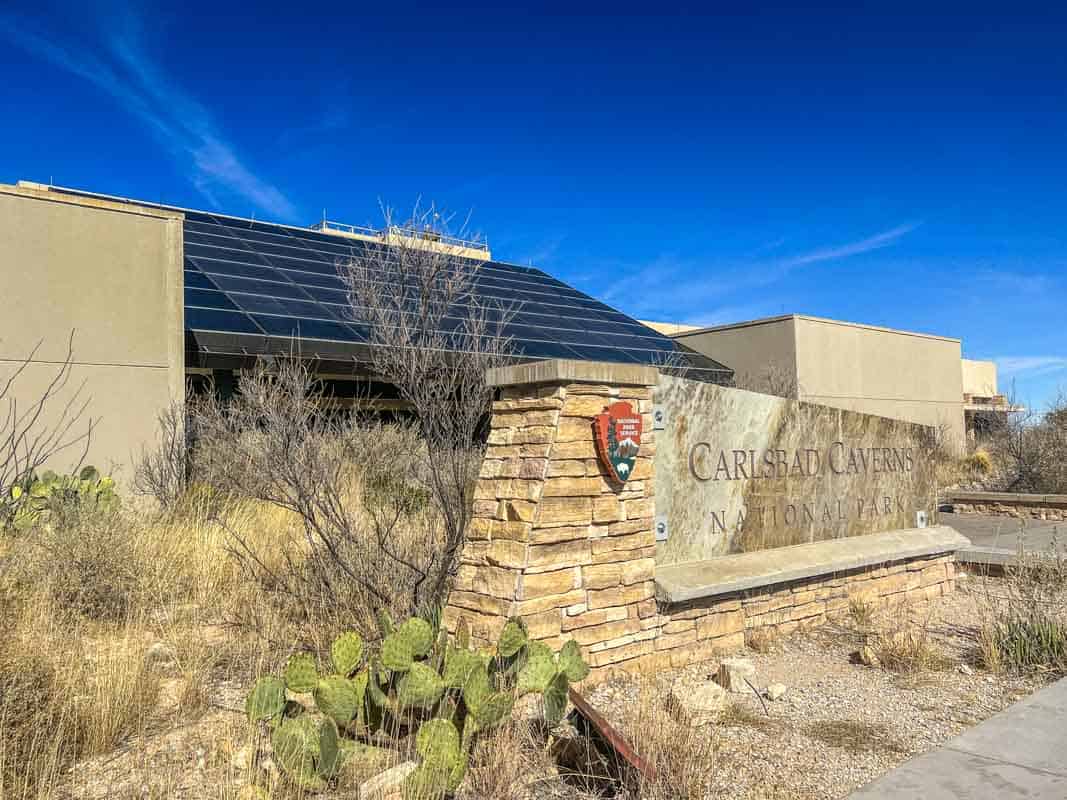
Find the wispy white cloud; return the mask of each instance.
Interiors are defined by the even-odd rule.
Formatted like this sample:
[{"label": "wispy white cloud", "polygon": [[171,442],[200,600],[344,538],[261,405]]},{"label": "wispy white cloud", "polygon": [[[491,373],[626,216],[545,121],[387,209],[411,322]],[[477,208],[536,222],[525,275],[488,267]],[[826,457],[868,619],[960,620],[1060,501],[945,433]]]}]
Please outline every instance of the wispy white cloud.
[{"label": "wispy white cloud", "polygon": [[923,223],[919,222],[898,226],[864,239],[845,244],[816,250],[809,253],[787,259],[781,262],[781,266],[788,269],[794,267],[846,258],[890,246],[907,234],[919,227]]},{"label": "wispy white cloud", "polygon": [[243,198],[264,211],[282,220],[294,220],[298,215],[296,208],[280,190],[255,174],[239,157],[234,147],[219,131],[211,113],[200,102],[168,80],[143,47],[138,19],[129,15],[121,31],[92,48],[78,42],[65,42],[40,32],[25,20],[9,14],[0,14],[0,34],[32,56],[45,60],[91,83],[109,95],[150,130],[166,149],[188,169],[192,183],[214,204],[217,192],[224,191]]},{"label": "wispy white cloud", "polygon": [[1034,377],[1067,370],[1067,357],[1061,356],[1037,355],[1027,355],[1025,356],[1005,356],[995,358],[1000,374],[1006,376],[1019,376]]}]

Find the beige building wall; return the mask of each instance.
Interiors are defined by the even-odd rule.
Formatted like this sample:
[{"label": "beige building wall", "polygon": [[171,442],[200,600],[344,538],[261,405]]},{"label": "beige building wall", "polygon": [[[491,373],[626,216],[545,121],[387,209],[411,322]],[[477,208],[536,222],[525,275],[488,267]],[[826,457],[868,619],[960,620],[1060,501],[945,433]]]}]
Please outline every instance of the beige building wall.
[{"label": "beige building wall", "polygon": [[961,364],[962,372],[963,394],[984,397],[992,397],[998,394],[997,388],[998,380],[996,363],[992,361],[983,361],[963,359]]},{"label": "beige building wall", "polygon": [[[140,449],[155,439],[157,411],[184,397],[183,266],[182,214],[99,199],[64,195],[36,185],[0,186],[0,381],[7,379],[37,346],[32,361],[14,384],[12,394],[22,409],[35,400],[59,371],[73,330],[73,367],[65,388],[45,410],[42,424],[53,423],[78,388],[88,404],[80,432],[91,417],[95,425],[86,462],[113,473],[120,484],[129,484]],[[81,453],[73,448],[48,465],[57,470],[68,469]]]},{"label": "beige building wall", "polygon": [[799,316],[796,320],[799,383],[803,400],[943,428],[958,448],[964,440],[963,395],[961,375],[961,343],[955,339],[816,318]]},{"label": "beige building wall", "polygon": [[909,421],[944,429],[957,449],[964,443],[963,393],[960,340],[800,315],[789,315],[675,335],[678,340],[736,370],[738,384],[745,385],[744,376],[758,377],[770,367],[794,374],[799,399],[828,406]]},{"label": "beige building wall", "polygon": [[735,384],[746,387],[760,382],[770,371],[789,377],[795,385],[797,378],[796,322],[792,315],[699,330],[688,333],[676,334],[674,338],[697,351],[733,369],[735,373]]}]

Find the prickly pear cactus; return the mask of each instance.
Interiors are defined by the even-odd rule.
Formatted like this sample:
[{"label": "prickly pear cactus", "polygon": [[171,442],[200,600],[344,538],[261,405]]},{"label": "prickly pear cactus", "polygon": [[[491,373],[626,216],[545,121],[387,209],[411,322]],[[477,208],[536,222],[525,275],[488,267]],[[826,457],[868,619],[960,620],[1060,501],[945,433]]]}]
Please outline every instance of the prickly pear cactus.
[{"label": "prickly pear cactus", "polygon": [[356,686],[351,680],[339,675],[333,675],[320,679],[313,691],[313,695],[316,706],[319,710],[338,725],[342,726],[346,725],[355,718],[361,702],[361,698]]},{"label": "prickly pear cactus", "polygon": [[397,702],[401,708],[418,708],[427,709],[432,707],[440,700],[445,688],[445,683],[435,670],[419,662],[414,662],[397,684]]},{"label": "prickly pear cactus", "polygon": [[321,733],[319,724],[309,716],[304,715],[291,719],[285,720],[274,732],[271,739],[275,757],[290,779],[303,788],[315,790],[324,788],[325,784],[318,773],[317,768],[320,757],[320,745]]},{"label": "prickly pear cactus", "polygon": [[[344,633],[332,643],[329,660],[335,674],[321,675],[314,656],[303,652],[290,657],[282,678],[266,676],[255,683],[245,705],[251,720],[269,722],[282,767],[296,783],[311,791],[324,788],[348,753],[359,752],[347,735],[362,736],[400,728],[416,731],[416,748],[422,760],[404,783],[404,796],[423,800],[442,797],[456,790],[466,773],[469,749],[480,733],[509,719],[517,695],[536,693],[542,696],[546,721],[553,726],[561,720],[567,706],[570,682],[584,679],[589,674],[576,643],[568,641],[557,657],[546,644],[530,640],[526,626],[518,619],[507,621],[496,647],[480,653],[470,649],[469,628],[461,623],[453,640],[432,623],[414,618],[395,625],[382,613],[380,621],[383,637],[378,647],[367,648],[357,633]],[[286,691],[312,694],[316,705],[311,711],[284,696]]]},{"label": "prickly pear cactus", "polygon": [[271,719],[281,714],[285,707],[285,689],[284,682],[275,676],[265,676],[258,679],[246,699],[245,709],[250,721],[254,722]]},{"label": "prickly pear cactus", "polygon": [[314,656],[309,653],[299,653],[291,656],[285,667],[284,676],[286,688],[295,693],[304,693],[313,691],[318,684],[319,678]]},{"label": "prickly pear cactus", "polygon": [[348,677],[355,673],[361,665],[363,654],[363,641],[359,634],[354,632],[347,632],[336,638],[331,647],[331,659],[336,673]]}]

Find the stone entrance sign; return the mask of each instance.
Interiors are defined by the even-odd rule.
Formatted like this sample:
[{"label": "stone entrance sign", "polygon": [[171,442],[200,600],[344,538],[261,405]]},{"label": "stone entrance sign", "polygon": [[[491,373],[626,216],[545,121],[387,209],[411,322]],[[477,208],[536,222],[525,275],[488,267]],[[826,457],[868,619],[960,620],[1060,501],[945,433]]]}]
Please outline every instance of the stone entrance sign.
[{"label": "stone entrance sign", "polygon": [[931,523],[936,509],[934,468],[927,454],[929,430],[916,424],[661,375],[652,401],[664,412],[665,426],[658,435],[655,490],[657,522],[665,521],[667,538],[657,544],[657,564],[669,564],[705,560],[717,556],[916,527],[918,512],[925,512]]},{"label": "stone entrance sign", "polygon": [[[489,371],[488,380],[498,388],[487,449],[473,498],[473,517],[442,622],[453,632],[463,618],[477,641],[492,642],[511,615],[525,619],[531,637],[557,650],[567,640],[577,641],[596,681],[615,672],[673,668],[744,648],[746,633],[765,629],[783,635],[846,613],[854,600],[883,606],[927,600],[953,589],[955,553],[967,541],[947,527],[913,530],[916,510],[933,511],[934,480],[922,450],[923,427],[664,376],[648,366],[548,360]],[[656,429],[654,407],[666,410],[666,428]],[[669,518],[665,542],[656,521]]]}]

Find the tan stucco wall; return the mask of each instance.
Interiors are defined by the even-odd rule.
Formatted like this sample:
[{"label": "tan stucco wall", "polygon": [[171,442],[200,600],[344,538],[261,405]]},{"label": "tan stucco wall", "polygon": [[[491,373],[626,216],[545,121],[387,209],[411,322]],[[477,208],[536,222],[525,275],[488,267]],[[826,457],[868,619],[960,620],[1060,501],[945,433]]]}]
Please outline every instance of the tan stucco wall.
[{"label": "tan stucco wall", "polygon": [[960,365],[961,349],[959,340],[807,317],[796,317],[798,382],[801,388],[801,399],[826,405],[935,426],[943,426],[960,447],[964,439],[963,394]]},{"label": "tan stucco wall", "polygon": [[[44,421],[57,412],[76,387],[83,386],[82,396],[89,399],[87,413],[96,423],[87,462],[114,471],[121,484],[131,481],[133,464],[143,445],[155,440],[157,412],[172,400],[179,401],[184,397],[184,359],[182,279],[182,214],[27,187],[0,186],[0,378],[10,375],[40,342],[35,358],[14,387],[21,407],[34,400],[55,374],[65,355],[70,334],[74,330],[74,365],[65,392],[54,401]],[[70,453],[49,466],[63,470],[76,454]]]},{"label": "tan stucco wall", "polygon": [[963,393],[985,397],[995,396],[997,392],[997,367],[995,362],[963,359],[961,363]]},{"label": "tan stucco wall", "polygon": [[686,334],[674,335],[674,338],[697,351],[724,364],[734,370],[737,384],[744,386],[766,374],[768,369],[786,374],[796,380],[796,358],[795,317],[789,316],[722,327],[710,328]]},{"label": "tan stucco wall", "polygon": [[963,394],[960,341],[955,339],[797,315],[790,315],[678,335],[674,338],[734,369],[742,386],[745,374],[757,377],[771,365],[794,374],[800,399],[824,405],[944,428],[960,448],[964,440]]}]

